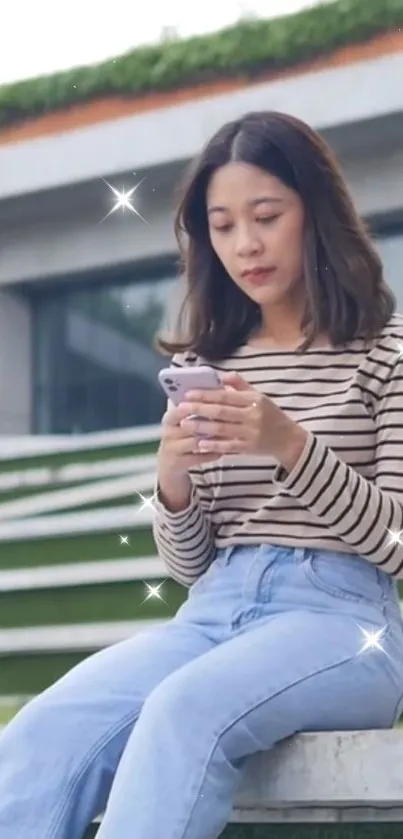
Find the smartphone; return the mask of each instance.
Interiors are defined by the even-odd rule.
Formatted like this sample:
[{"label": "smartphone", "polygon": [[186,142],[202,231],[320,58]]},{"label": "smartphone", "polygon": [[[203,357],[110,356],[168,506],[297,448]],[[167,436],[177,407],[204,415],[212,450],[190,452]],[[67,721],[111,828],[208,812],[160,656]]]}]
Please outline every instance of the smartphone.
[{"label": "smartphone", "polygon": [[[198,366],[200,367],[166,368],[160,371],[158,376],[159,382],[167,396],[176,407],[185,399],[187,391],[198,389],[217,389],[223,386],[217,373],[214,369],[208,366]],[[193,414],[187,418],[202,420],[207,418]],[[209,435],[202,435],[196,434],[197,438]]]},{"label": "smartphone", "polygon": [[208,366],[200,366],[198,367],[183,367],[179,368],[173,367],[162,369],[158,376],[159,382],[167,396],[176,407],[185,399],[186,393],[191,390],[201,390],[222,388],[223,386],[217,373],[214,369]]}]

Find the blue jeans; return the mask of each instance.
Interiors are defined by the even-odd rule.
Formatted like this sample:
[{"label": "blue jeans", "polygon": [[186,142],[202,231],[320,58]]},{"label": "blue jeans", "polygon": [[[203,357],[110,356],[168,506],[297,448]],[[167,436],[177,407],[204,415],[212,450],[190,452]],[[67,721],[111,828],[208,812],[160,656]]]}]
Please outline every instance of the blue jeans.
[{"label": "blue jeans", "polygon": [[[205,575],[191,588],[188,598],[172,620],[88,658],[29,704],[11,721],[0,738],[0,839],[80,839],[91,820],[107,808],[98,839],[211,839],[219,836],[230,815],[247,756],[272,747],[278,741],[299,731],[391,728],[401,712],[403,691],[403,633],[395,582],[365,560],[341,554],[260,546],[223,549]],[[365,632],[381,632],[380,649],[366,647]]]}]

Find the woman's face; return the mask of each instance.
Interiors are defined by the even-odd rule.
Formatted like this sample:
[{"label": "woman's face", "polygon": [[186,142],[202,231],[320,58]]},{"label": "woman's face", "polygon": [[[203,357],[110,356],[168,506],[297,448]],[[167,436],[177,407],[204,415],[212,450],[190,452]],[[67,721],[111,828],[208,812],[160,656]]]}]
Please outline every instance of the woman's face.
[{"label": "woman's face", "polygon": [[304,212],[302,202],[298,195],[275,177],[256,167],[241,163],[230,163],[217,170],[211,178],[207,192],[207,210],[211,245],[231,278],[247,296],[262,308],[268,307],[294,308],[297,301],[304,298],[303,275],[303,244]]}]

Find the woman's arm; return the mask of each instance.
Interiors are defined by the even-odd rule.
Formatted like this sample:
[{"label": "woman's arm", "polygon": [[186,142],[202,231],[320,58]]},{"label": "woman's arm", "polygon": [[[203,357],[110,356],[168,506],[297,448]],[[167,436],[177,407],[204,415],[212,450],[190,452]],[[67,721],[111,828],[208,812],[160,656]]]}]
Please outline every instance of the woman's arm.
[{"label": "woman's arm", "polygon": [[183,585],[189,587],[206,571],[214,557],[215,547],[211,523],[208,513],[207,506],[203,504],[195,487],[191,485],[189,502],[185,508],[179,511],[173,512],[166,507],[163,500],[163,496],[156,495],[157,499],[154,505],[153,537],[160,557],[166,566],[172,578]]},{"label": "woman's arm", "polygon": [[403,362],[401,358],[391,366],[380,392],[375,416],[376,426],[375,473],[373,481],[368,480],[338,458],[332,450],[320,442],[317,437],[307,434],[305,446],[300,457],[291,470],[286,473],[283,465],[277,468],[274,478],[278,485],[299,500],[302,506],[311,511],[336,536],[352,547],[354,551],[393,576],[403,577]]},{"label": "woman's arm", "polygon": [[[210,502],[210,489],[204,480],[201,470],[196,468],[178,478],[166,473],[159,463],[154,507],[153,536],[159,555],[173,579],[185,586],[190,586],[206,571],[214,557],[215,543],[209,514]],[[175,367],[191,363],[186,356],[176,355],[171,362]]]}]

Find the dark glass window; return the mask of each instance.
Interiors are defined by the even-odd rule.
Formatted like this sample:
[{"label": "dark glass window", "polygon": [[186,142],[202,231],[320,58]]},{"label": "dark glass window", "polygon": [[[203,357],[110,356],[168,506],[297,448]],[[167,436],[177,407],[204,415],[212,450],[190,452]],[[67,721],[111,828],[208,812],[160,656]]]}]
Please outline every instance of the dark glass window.
[{"label": "dark glass window", "polygon": [[399,312],[403,312],[403,231],[398,229],[380,234],[375,243],[382,259],[384,268],[384,274],[386,281],[393,291],[397,298]]},{"label": "dark glass window", "polygon": [[[162,272],[106,283],[93,282],[87,286],[77,281],[68,287],[47,289],[35,295],[34,310],[34,430],[38,433],[60,433],[69,434],[153,424],[160,421],[165,405],[165,398],[157,382],[158,371],[169,361],[158,354],[153,347],[156,332],[170,322],[179,302],[180,288],[173,266]],[[377,232],[376,245],[383,261],[385,277],[397,297],[399,311],[403,311],[403,231],[386,229]]]},{"label": "dark glass window", "polygon": [[173,310],[177,308],[178,283],[173,270],[161,276],[110,284],[82,286],[77,283],[67,288],[43,291],[35,298],[35,352],[34,397],[35,431],[39,433],[61,433],[70,434],[159,423],[166,401],[157,380],[158,371],[169,362],[155,351],[154,346],[155,334],[171,320]]}]

